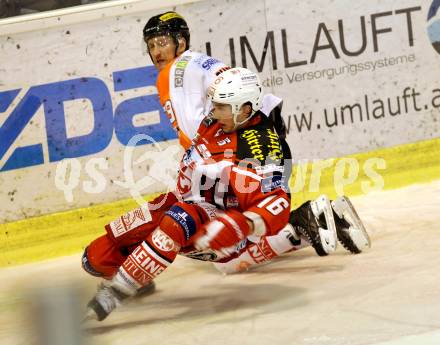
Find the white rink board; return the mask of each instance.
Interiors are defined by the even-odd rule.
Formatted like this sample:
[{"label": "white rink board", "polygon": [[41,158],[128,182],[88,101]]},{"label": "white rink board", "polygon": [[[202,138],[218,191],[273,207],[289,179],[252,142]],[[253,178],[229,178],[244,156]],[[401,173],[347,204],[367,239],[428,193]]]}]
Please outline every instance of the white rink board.
[{"label": "white rink board", "polygon": [[[440,86],[438,82],[440,56],[432,45],[426,28],[438,19],[439,14],[427,21],[432,1],[404,0],[397,3],[374,1],[355,4],[349,1],[321,1],[319,7],[309,2],[280,0],[203,1],[175,6],[192,28],[192,49],[205,51],[209,41],[212,55],[227,62],[258,69],[251,56],[252,51],[266,89],[284,98],[284,116],[290,125],[289,142],[293,148],[296,159],[334,157],[438,137],[440,132]],[[127,136],[127,128],[153,125],[159,122],[160,116],[151,62],[143,50],[141,32],[143,25],[150,16],[163,11],[150,9],[146,1],[104,8],[84,7],[84,23],[79,19],[81,14],[61,14],[56,17],[36,19],[11,26],[19,33],[7,32],[8,26],[0,27],[4,35],[0,37],[0,91],[20,90],[0,99],[0,142],[3,148],[0,155],[0,182],[1,222],[116,200],[130,196],[128,189],[115,182],[126,180],[122,166],[125,144],[117,135]],[[167,172],[145,182],[144,194],[163,190],[166,183],[172,184],[178,154],[173,148],[163,153],[170,144],[176,145],[163,114],[159,127],[145,131],[162,146],[158,151],[142,145],[137,151],[152,153],[148,160],[135,167],[135,181],[139,180],[157,160],[169,167]],[[56,166],[63,156],[76,158],[81,169],[69,200],[55,185]],[[132,103],[130,110],[120,104],[147,95],[148,109],[136,109],[140,103]],[[15,111],[25,118],[23,130],[17,132],[18,125],[9,121]],[[352,119],[346,107],[342,123],[341,107],[355,104]],[[351,56],[341,47],[341,30],[346,51],[362,51]],[[395,113],[400,101],[400,114],[389,115],[388,101]],[[58,102],[62,91],[65,98],[62,108]],[[20,104],[27,107],[27,118],[19,108]],[[365,23],[365,39],[362,39],[361,23]],[[65,135],[59,121],[65,117]],[[267,53],[262,60],[265,41],[267,41]],[[18,147],[26,147],[26,152],[15,152]],[[141,113],[131,119],[127,112]],[[32,102],[36,100],[42,104],[37,109]],[[31,24],[33,31],[26,31],[25,26]],[[335,125],[334,107],[339,124]]]},{"label": "white rink board", "polygon": [[[293,147],[296,159],[329,158],[438,137],[440,133],[438,98],[440,90],[439,78],[440,55],[432,46],[427,34],[427,14],[430,2],[412,1],[387,2],[375,1],[356,3],[343,1],[314,3],[299,1],[239,1],[242,11],[234,6],[223,6],[229,2],[223,1],[213,5],[202,3],[197,6],[200,10],[198,27],[211,23],[222,23],[208,26],[213,31],[200,40],[211,42],[213,56],[221,56],[227,63],[231,63],[229,39],[234,40],[236,64],[244,64],[244,54],[249,68],[256,69],[248,49],[242,54],[240,41],[245,37],[251,46],[257,61],[262,65],[263,45],[269,33],[273,33],[274,55],[269,42],[266,58],[260,75],[267,89],[285,99],[284,115],[290,126],[289,142]],[[362,122],[359,113],[359,108],[355,108],[352,121],[347,108],[345,112],[345,124],[342,124],[340,107],[357,104],[362,108]],[[343,30],[345,48],[352,52],[360,50],[364,41],[364,51],[357,56],[346,56],[341,47],[341,34]],[[405,88],[409,88],[407,94],[415,91],[416,109],[412,100],[404,101],[403,95]],[[298,128],[303,112],[309,122],[311,112],[312,118],[309,131],[304,121],[300,132]],[[397,113],[397,97],[400,97],[400,114],[390,115],[387,109],[389,99],[393,113]],[[391,31],[373,36],[372,21],[376,21],[376,28]],[[348,64],[351,72],[331,76]],[[361,38],[361,17],[365,19],[365,40]],[[338,114],[338,125],[334,125],[335,119],[333,111],[336,106]],[[354,68],[360,69],[359,64],[366,70],[356,72]],[[322,49],[314,49],[315,43],[318,47],[329,46]],[[330,39],[325,36],[326,29],[329,33]],[[283,48],[283,34],[286,42]],[[295,64],[302,64],[298,66],[286,67]],[[323,110],[327,109],[327,119]],[[433,97],[436,107],[432,105]]]}]

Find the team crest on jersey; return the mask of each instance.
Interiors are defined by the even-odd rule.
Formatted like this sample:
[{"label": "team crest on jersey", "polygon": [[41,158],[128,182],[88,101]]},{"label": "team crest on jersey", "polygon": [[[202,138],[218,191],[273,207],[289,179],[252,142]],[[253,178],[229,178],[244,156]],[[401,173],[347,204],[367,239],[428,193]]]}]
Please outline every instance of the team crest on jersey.
[{"label": "team crest on jersey", "polygon": [[109,225],[115,238],[119,237],[128,232],[142,225],[148,223],[152,219],[151,214],[147,206],[144,205],[136,209],[128,212],[117,219],[111,222]]},{"label": "team crest on jersey", "polygon": [[165,252],[176,251],[174,242],[166,233],[159,229],[157,229],[153,232],[152,236],[152,240],[155,246],[159,249]]}]

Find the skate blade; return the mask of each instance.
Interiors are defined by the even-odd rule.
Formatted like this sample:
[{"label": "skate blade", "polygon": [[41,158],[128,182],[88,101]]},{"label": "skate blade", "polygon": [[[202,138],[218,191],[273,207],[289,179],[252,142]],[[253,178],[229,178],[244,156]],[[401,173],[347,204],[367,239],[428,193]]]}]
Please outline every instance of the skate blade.
[{"label": "skate blade", "polygon": [[370,248],[371,244],[368,235],[366,236],[364,231],[358,229],[353,227],[352,225],[348,230],[349,234],[349,236],[358,249],[366,248],[366,247]]},{"label": "skate blade", "polygon": [[350,236],[355,244],[359,249],[366,247],[371,248],[371,241],[369,236],[362,222],[349,198],[345,196],[341,196],[336,199],[332,202],[333,209],[338,216],[345,219],[351,226],[349,230]]},{"label": "skate blade", "polygon": [[91,320],[97,321],[98,319],[96,312],[92,309],[88,308],[87,312],[86,313],[81,321],[81,325],[82,324],[86,323]]},{"label": "skate blade", "polygon": [[327,227],[326,229],[320,227],[319,230],[322,246],[325,252],[329,254],[336,251],[337,245],[337,235],[335,222],[330,201],[327,196],[322,195],[316,199],[315,204],[317,208],[319,215],[324,214],[325,219]]}]

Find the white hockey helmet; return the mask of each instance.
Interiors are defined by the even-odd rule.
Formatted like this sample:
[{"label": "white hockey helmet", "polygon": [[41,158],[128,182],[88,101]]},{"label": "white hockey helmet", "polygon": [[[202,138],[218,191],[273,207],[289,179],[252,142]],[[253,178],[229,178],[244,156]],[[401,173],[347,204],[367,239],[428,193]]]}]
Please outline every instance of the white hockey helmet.
[{"label": "white hockey helmet", "polygon": [[239,124],[237,121],[237,117],[239,114],[242,106],[247,103],[251,103],[252,111],[251,116],[257,111],[261,109],[263,96],[261,83],[257,74],[248,69],[240,67],[234,67],[223,72],[213,81],[208,90],[208,97],[214,102],[222,104],[227,104],[231,105],[233,118],[236,125],[240,125],[249,119],[247,119]]}]

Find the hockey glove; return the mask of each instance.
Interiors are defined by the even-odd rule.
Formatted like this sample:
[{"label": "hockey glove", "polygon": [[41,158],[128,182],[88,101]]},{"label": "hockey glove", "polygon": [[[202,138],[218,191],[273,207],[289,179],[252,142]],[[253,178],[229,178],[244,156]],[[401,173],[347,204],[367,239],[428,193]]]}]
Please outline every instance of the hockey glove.
[{"label": "hockey glove", "polygon": [[195,247],[199,250],[210,249],[221,252],[226,255],[229,255],[236,251],[236,247],[240,241],[244,240],[249,234],[251,230],[246,217],[240,212],[233,210],[229,210],[223,214],[221,214],[216,218],[205,225],[204,225],[200,233],[196,235],[194,243]]}]

